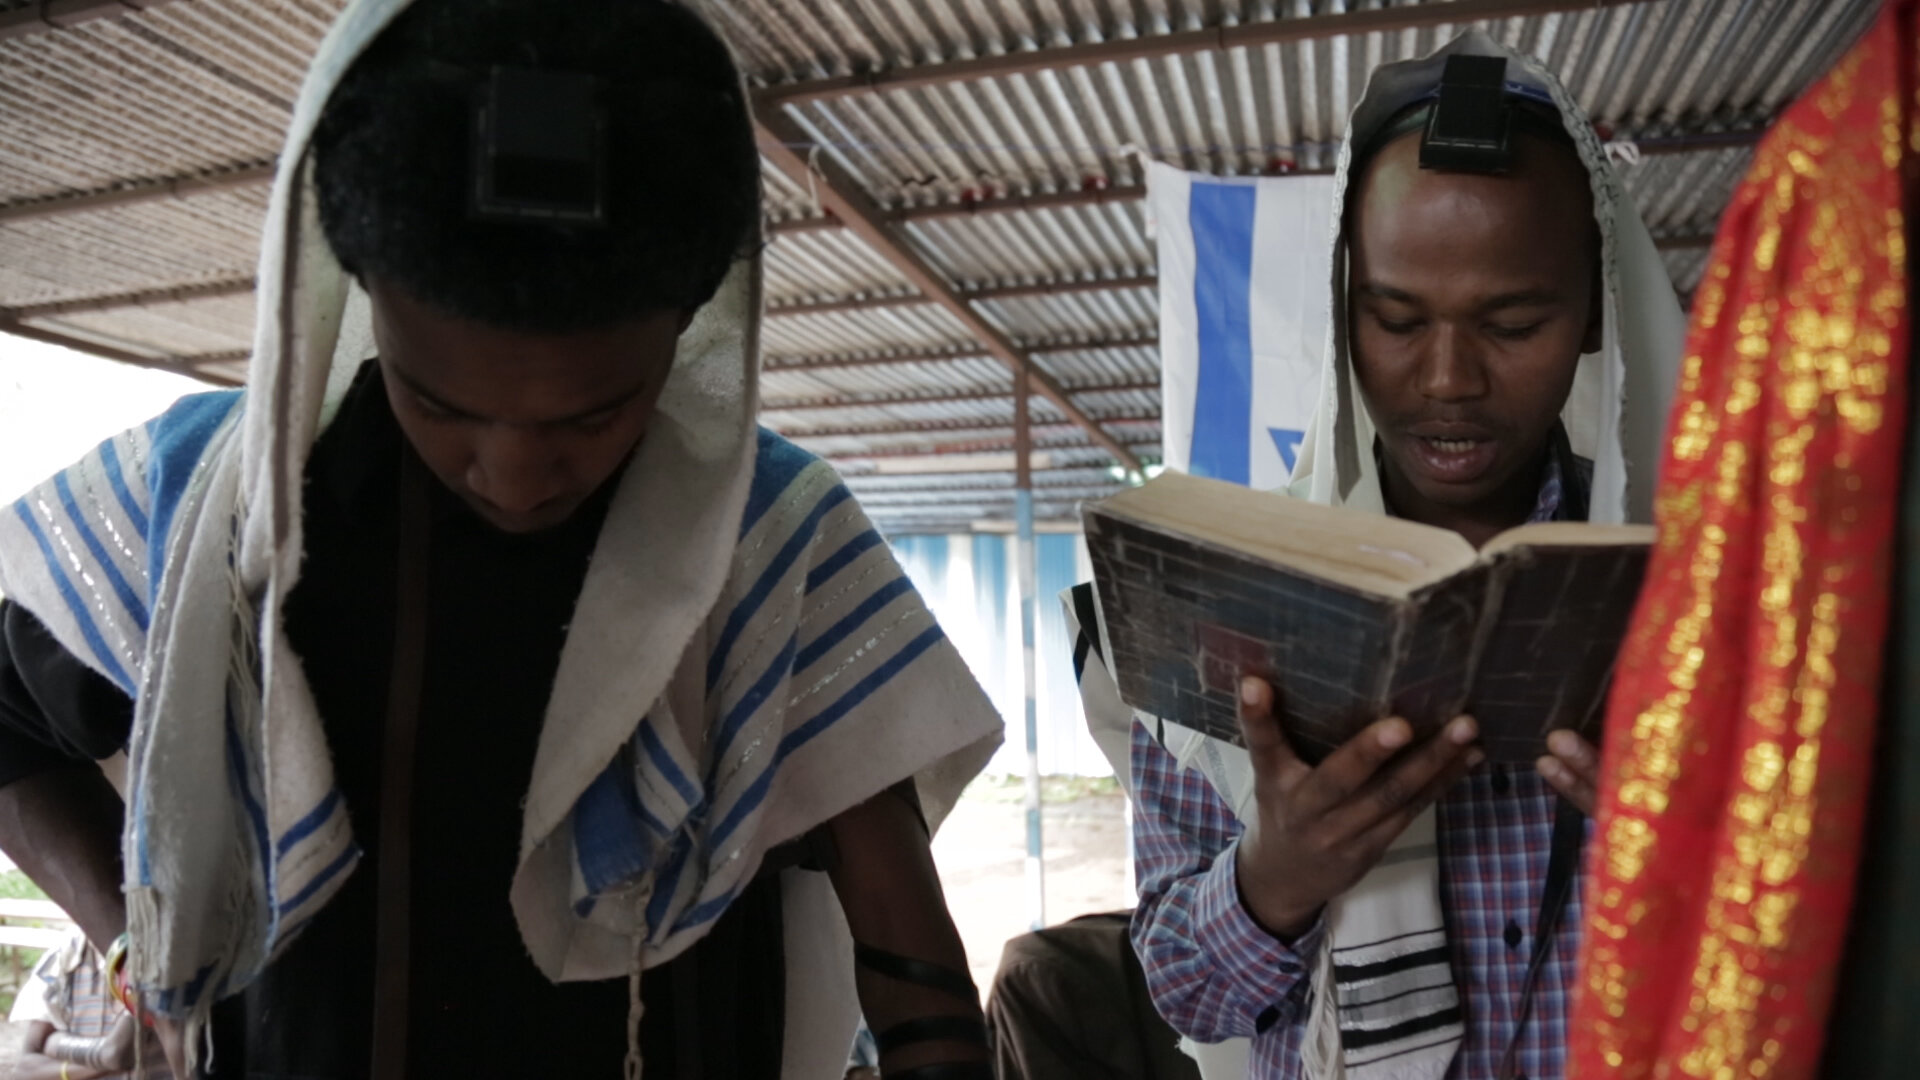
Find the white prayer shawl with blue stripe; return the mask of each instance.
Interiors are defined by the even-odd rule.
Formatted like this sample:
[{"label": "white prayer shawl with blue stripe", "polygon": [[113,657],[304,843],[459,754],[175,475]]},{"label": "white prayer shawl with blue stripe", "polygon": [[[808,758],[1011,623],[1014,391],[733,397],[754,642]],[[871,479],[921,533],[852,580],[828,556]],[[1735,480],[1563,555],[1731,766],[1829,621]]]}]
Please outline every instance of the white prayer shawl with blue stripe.
[{"label": "white prayer shawl with blue stripe", "polygon": [[[531,773],[512,901],[526,947],[554,980],[614,977],[677,955],[702,935],[754,873],[765,851],[910,776],[934,825],[999,742],[1003,724],[830,467],[756,427],[759,264],[739,265],[685,333],[651,427],[615,491],[569,628]],[[280,617],[302,562],[301,493],[307,455],[353,372],[373,352],[366,305],[326,247],[313,212],[308,137],[337,78],[408,0],[354,0],[323,42],[297,104],[263,230],[256,339],[247,392],[192,396],[152,423],[116,437],[0,514],[0,590],[36,614],[64,646],[135,697],[125,849],[132,977],[154,1006],[200,1030],[215,1000],[247,986],[337,892],[359,859],[313,698]],[[785,875],[788,989],[787,1075],[838,1075],[855,1021],[848,931],[821,874]]]}]

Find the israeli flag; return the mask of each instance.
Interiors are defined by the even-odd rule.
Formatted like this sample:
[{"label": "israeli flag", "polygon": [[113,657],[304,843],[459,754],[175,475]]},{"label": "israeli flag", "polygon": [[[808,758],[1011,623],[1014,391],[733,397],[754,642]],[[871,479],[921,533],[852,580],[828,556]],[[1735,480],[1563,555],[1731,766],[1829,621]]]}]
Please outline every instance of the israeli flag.
[{"label": "israeli flag", "polygon": [[1148,169],[1148,212],[1158,247],[1164,455],[1167,467],[1267,490],[1286,486],[1317,401],[1330,298],[1332,176],[1225,178],[1190,173],[1154,162]]}]

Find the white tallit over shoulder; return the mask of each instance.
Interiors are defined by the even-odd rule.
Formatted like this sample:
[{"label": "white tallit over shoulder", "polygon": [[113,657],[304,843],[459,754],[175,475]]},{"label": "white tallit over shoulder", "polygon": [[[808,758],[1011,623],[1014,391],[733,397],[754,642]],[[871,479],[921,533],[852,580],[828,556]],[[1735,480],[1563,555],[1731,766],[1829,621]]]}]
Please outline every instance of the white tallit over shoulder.
[{"label": "white tallit over shoulder", "polygon": [[[531,773],[512,899],[524,944],[553,980],[620,977],[679,954],[705,934],[774,846],[911,777],[935,826],[1000,741],[1004,725],[832,467],[756,425],[760,265],[741,262],[685,333],[651,427],[616,489],[569,629]],[[280,616],[303,562],[301,491],[309,451],[371,345],[367,303],[332,256],[315,214],[308,140],[344,72],[410,0],[353,0],[320,46],[294,112],[263,231],[257,328],[247,391],[191,396],[151,423],[118,436],[0,513],[0,589],[37,615],[65,647],[136,698],[125,853],[133,977],[153,1007],[202,1027],[215,1001],[247,986],[339,890],[361,855],[334,777],[324,726]],[[823,875],[788,872],[783,884],[788,947],[787,1076],[839,1075],[856,1020],[848,929]]]}]

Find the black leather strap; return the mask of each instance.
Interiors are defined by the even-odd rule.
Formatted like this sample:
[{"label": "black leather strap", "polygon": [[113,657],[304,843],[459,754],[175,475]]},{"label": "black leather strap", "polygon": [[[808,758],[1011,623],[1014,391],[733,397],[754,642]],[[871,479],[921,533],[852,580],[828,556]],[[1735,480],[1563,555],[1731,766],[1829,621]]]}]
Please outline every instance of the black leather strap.
[{"label": "black leather strap", "polygon": [[983,1018],[976,1016],[934,1016],[905,1021],[877,1034],[876,1043],[881,1055],[887,1055],[908,1045],[936,1041],[953,1041],[973,1043],[984,1047],[989,1044]]},{"label": "black leather strap", "polygon": [[1563,798],[1558,800],[1551,838],[1548,870],[1536,926],[1534,944],[1523,984],[1514,1032],[1503,1055],[1498,1074],[1499,1080],[1516,1080],[1520,1041],[1531,1018],[1540,977],[1557,937],[1557,931],[1571,897],[1585,831],[1586,815]]},{"label": "black leather strap", "polygon": [[978,991],[968,975],[939,965],[898,955],[891,952],[855,942],[855,962],[871,971],[890,978],[942,991],[968,1001],[977,1001]]}]

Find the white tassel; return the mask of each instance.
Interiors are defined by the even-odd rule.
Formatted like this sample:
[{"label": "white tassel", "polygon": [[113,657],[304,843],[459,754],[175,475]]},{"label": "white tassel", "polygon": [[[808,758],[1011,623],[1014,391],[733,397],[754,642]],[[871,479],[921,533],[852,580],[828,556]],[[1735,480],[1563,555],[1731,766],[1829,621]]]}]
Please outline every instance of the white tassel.
[{"label": "white tassel", "polygon": [[1312,976],[1308,1023],[1302,1050],[1305,1076],[1310,1080],[1340,1080],[1345,1074],[1338,1019],[1339,1009],[1330,933],[1318,949]]},{"label": "white tassel", "polygon": [[654,875],[648,871],[639,889],[635,901],[636,916],[631,967],[629,975],[630,987],[628,1030],[629,1045],[625,1061],[625,1080],[641,1080],[643,1065],[641,1049],[641,1023],[643,1016],[642,984],[649,928],[646,913],[653,891]]}]

